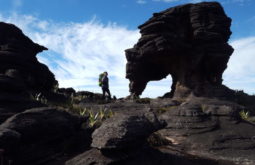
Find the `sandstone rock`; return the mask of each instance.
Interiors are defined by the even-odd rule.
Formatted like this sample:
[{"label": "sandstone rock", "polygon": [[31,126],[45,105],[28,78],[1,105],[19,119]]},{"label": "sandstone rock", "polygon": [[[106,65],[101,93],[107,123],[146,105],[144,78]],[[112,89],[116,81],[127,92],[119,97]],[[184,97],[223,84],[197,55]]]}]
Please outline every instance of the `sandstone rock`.
[{"label": "sandstone rock", "polygon": [[0,21],[0,65],[1,63],[0,70],[0,74],[6,74],[10,76],[10,70],[16,70],[19,72],[20,76],[26,85],[29,90],[42,91],[47,91],[52,90],[57,83],[55,79],[53,74],[51,73],[46,65],[40,63],[36,58],[36,54],[43,51],[48,49],[46,48],[33,42],[33,41],[23,34],[21,30],[14,25],[5,23]]},{"label": "sandstone rock", "polygon": [[12,77],[0,74],[0,120],[0,124],[6,120],[8,118],[15,114],[23,111],[30,108],[35,107],[41,106],[43,105],[38,102],[32,101],[31,100],[29,93],[27,92],[27,88],[23,81],[19,79]]},{"label": "sandstone rock", "polygon": [[239,115],[239,113],[244,107],[234,103],[215,99],[201,98],[197,98],[193,97],[180,105],[170,108],[158,118],[167,122],[167,127],[159,131],[158,132],[163,139],[168,140],[171,146],[176,150],[182,151],[189,154],[214,160],[220,159],[228,162],[233,165],[240,164],[245,165],[243,164],[251,165],[255,163],[255,139],[254,141],[255,133],[255,126],[242,120]]},{"label": "sandstone rock", "polygon": [[43,51],[48,49],[33,42],[33,41],[23,34],[21,30],[14,25],[0,22],[0,123],[4,122],[8,118],[15,114],[31,108],[36,107],[43,106],[42,104],[31,99],[32,94],[43,92],[50,92],[58,84],[54,77],[53,73],[51,73],[46,65],[40,63],[36,58],[36,54]]},{"label": "sandstone rock", "polygon": [[146,139],[150,134],[163,127],[165,123],[161,123],[154,114],[150,112],[140,111],[141,112],[125,113],[120,113],[109,119],[104,122],[99,128],[95,130],[92,136],[93,141],[91,146],[103,150],[131,150],[137,148],[137,146],[141,146],[146,143]]},{"label": "sandstone rock", "polygon": [[46,162],[51,159],[53,159],[56,154],[61,154],[71,149],[74,150],[80,149],[82,147],[86,148],[90,143],[89,136],[81,128],[81,123],[88,119],[72,115],[70,113],[52,108],[43,107],[41,108],[37,108],[31,109],[21,113],[15,115],[11,117],[0,126],[0,148],[5,149],[5,155],[6,159],[12,160],[16,164],[41,164],[38,162]]},{"label": "sandstone rock", "polygon": [[152,80],[160,80],[171,74],[173,81],[171,91],[167,96],[184,97],[192,93],[196,95],[211,96],[221,88],[222,78],[223,71],[226,69],[229,58],[234,49],[227,43],[231,33],[230,29],[231,19],[227,17],[223,9],[219,3],[215,2],[201,2],[203,3],[190,4],[174,7],[158,13],[154,13],[152,18],[139,27],[141,35],[141,37],[134,47],[126,50],[127,65],[126,66],[126,76],[130,81],[130,89],[131,95],[140,95],[145,88],[147,83]]}]

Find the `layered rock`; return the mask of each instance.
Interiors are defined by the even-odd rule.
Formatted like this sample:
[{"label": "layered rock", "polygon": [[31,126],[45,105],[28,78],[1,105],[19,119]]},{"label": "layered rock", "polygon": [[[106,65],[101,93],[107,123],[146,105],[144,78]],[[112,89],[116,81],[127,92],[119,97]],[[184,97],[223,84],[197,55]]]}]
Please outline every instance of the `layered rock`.
[{"label": "layered rock", "polygon": [[196,95],[211,95],[213,89],[217,91],[221,85],[223,71],[226,69],[229,58],[234,49],[227,43],[231,33],[230,29],[231,19],[227,17],[223,9],[219,3],[215,2],[203,2],[195,4],[188,4],[171,8],[159,13],[154,13],[152,18],[143,24],[139,26],[141,37],[134,47],[126,50],[127,65],[126,66],[126,76],[130,81],[130,91],[131,95],[139,96],[145,88],[147,83],[152,80],[160,80],[171,74],[173,82],[172,85],[172,90],[169,96],[186,96],[193,92]]},{"label": "layered rock", "polygon": [[224,161],[232,165],[251,165],[255,163],[255,125],[242,120],[240,117],[239,112],[245,108],[232,102],[222,101],[216,99],[200,98],[192,97],[178,106],[171,106],[165,107],[165,111],[159,118],[166,121],[167,125],[165,128],[157,132],[156,135],[159,136],[162,141],[168,141],[169,150],[175,150],[189,155],[206,158],[213,160],[221,160],[223,165]]},{"label": "layered rock", "polygon": [[43,51],[48,49],[35,43],[22,33],[22,31],[14,25],[0,22],[0,114],[0,123],[2,122],[12,115],[25,110],[26,109],[34,107],[41,106],[41,105],[31,100],[31,93],[48,92],[52,90],[58,84],[54,77],[53,73],[51,73],[46,65],[40,63],[36,58],[36,54]]},{"label": "layered rock", "polygon": [[1,63],[0,70],[0,74],[8,74],[10,69],[19,72],[19,76],[24,82],[29,90],[33,90],[46,91],[53,89],[57,83],[52,72],[50,72],[47,66],[37,61],[36,55],[44,50],[47,50],[47,48],[38,44],[34,43],[31,39],[24,35],[22,31],[14,25],[5,23],[0,21],[0,59]]}]

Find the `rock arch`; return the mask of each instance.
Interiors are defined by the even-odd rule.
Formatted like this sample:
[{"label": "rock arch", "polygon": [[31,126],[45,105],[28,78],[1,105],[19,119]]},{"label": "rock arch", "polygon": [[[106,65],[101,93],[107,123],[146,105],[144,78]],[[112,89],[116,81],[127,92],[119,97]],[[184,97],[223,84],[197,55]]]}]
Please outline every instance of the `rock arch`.
[{"label": "rock arch", "polygon": [[198,95],[207,95],[211,93],[208,89],[213,89],[210,87],[220,86],[222,83],[222,75],[227,66],[228,59],[233,52],[233,48],[227,43],[231,33],[230,29],[231,19],[227,17],[223,9],[219,3],[215,2],[203,2],[195,4],[188,4],[167,9],[159,13],[154,13],[152,18],[143,24],[139,26],[141,37],[134,47],[125,51],[127,60],[126,69],[126,76],[130,81],[129,87],[131,95],[135,95],[139,96],[145,88],[147,83],[152,80],[160,80],[170,74],[173,80],[172,90],[169,96],[185,96],[191,93]]}]

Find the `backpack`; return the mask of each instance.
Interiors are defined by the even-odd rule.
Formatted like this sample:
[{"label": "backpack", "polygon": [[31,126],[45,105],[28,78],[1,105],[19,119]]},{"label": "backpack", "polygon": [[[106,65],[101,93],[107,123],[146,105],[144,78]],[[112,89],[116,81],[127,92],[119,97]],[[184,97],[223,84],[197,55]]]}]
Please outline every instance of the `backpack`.
[{"label": "backpack", "polygon": [[102,73],[99,75],[98,84],[101,88],[102,84],[102,79],[104,75],[104,73]]}]

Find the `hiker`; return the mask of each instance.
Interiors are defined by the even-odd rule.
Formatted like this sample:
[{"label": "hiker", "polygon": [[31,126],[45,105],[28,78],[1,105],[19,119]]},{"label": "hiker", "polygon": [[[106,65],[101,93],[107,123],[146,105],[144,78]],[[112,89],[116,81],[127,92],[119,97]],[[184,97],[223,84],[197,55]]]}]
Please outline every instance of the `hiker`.
[{"label": "hiker", "polygon": [[109,98],[110,99],[111,99],[111,95],[109,89],[109,83],[108,74],[109,73],[105,72],[104,73],[99,75],[99,86],[103,87],[102,88],[103,96],[103,98],[105,98],[105,94],[106,92]]}]

